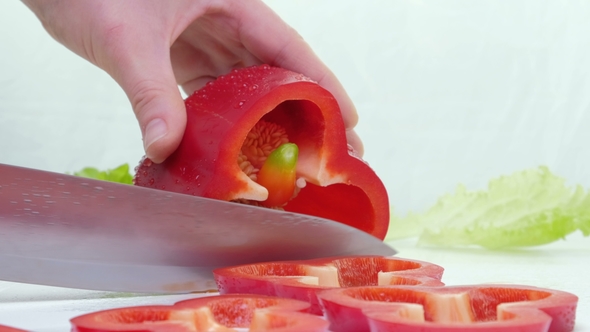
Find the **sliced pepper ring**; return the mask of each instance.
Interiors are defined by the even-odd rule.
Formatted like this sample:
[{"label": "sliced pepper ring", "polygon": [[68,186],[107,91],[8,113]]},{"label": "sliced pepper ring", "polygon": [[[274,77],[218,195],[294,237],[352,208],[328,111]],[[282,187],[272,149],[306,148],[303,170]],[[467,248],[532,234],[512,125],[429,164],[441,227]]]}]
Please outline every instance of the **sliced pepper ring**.
[{"label": "sliced pepper ring", "polygon": [[322,315],[322,308],[316,295],[318,291],[334,288],[373,285],[416,285],[439,286],[445,285],[440,281],[443,273],[443,268],[437,265],[420,261],[380,256],[350,256],[346,257],[325,258],[309,260],[260,263],[221,268],[212,271],[220,294],[241,293],[259,294],[289,298],[306,301],[311,304],[310,312],[318,315]]},{"label": "sliced pepper ring", "polygon": [[360,332],[364,331],[377,332],[395,331],[400,332],[410,332],[427,331],[431,332],[504,331],[539,332],[549,331],[556,332],[568,332],[573,330],[578,297],[566,292],[529,286],[511,285],[477,285],[469,286],[425,287],[421,286],[411,287],[404,286],[388,287],[359,287],[327,290],[317,294],[331,324],[330,329],[335,332]]},{"label": "sliced pepper ring", "polygon": [[306,302],[283,298],[246,294],[230,294],[192,299],[178,302],[174,306],[181,309],[206,308],[210,312],[210,316],[216,323],[225,327],[236,328],[249,328],[249,332],[256,332],[271,331],[275,332],[300,331],[327,331],[329,323],[320,317],[308,314],[311,305]]},{"label": "sliced pepper ring", "polygon": [[[183,138],[177,150],[161,164],[152,163],[149,159],[143,159],[138,168],[133,182],[137,185],[229,201],[263,202],[268,199],[268,190],[243,171],[242,166],[253,169],[243,163],[243,145],[258,134],[251,131],[261,122],[269,123],[281,128],[280,136],[284,133],[290,142],[296,144],[299,151],[296,169],[297,177],[302,180],[297,194],[281,208],[287,211],[312,215],[335,220],[362,230],[381,239],[385,236],[389,223],[389,205],[387,193],[383,184],[372,169],[354,153],[347,144],[344,125],[338,104],[333,96],[321,86],[300,74],[283,69],[263,65],[233,71],[227,75],[220,77],[186,99],[187,125]],[[271,146],[285,142],[280,137]]]},{"label": "sliced pepper ring", "polygon": [[75,317],[70,320],[72,327],[72,332],[108,332],[112,331],[159,332],[175,331],[182,332],[195,331],[193,327],[193,317],[192,313],[175,310],[172,306],[160,305],[153,305],[149,306],[136,306],[105,310],[95,312]]},{"label": "sliced pepper ring", "polygon": [[4,325],[0,325],[0,332],[27,332],[27,330],[25,330]]},{"label": "sliced pepper ring", "polygon": [[281,298],[276,298],[259,295],[221,295],[197,298],[190,300],[181,301],[171,306],[143,306],[129,307],[100,311],[76,317],[71,320],[72,332],[125,331],[140,332],[144,331],[159,332],[229,332],[247,328],[253,332],[267,331],[272,332],[298,332],[302,331],[317,332],[327,331],[329,323],[322,318],[306,313],[309,309],[309,304],[305,302]]}]

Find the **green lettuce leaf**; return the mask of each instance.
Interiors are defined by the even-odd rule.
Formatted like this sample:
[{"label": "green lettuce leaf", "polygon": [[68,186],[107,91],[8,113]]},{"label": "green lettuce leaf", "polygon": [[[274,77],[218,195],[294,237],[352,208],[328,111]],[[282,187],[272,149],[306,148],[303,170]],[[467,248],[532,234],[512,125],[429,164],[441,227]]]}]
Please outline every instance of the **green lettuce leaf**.
[{"label": "green lettuce leaf", "polygon": [[103,171],[90,167],[85,168],[77,172],[74,172],[73,175],[88,178],[107,181],[120,183],[127,184],[133,184],[133,177],[130,172],[128,164],[122,164],[116,168]]},{"label": "green lettuce leaf", "polygon": [[542,245],[562,238],[579,229],[586,236],[590,234],[590,194],[580,186],[569,187],[564,179],[552,174],[547,167],[540,167],[491,180],[486,191],[468,191],[463,185],[459,185],[454,193],[442,196],[433,207],[421,214],[411,213],[404,217],[400,217],[393,214],[390,226],[390,231],[386,239],[419,236],[418,243],[422,245],[447,246],[462,246],[475,245],[494,249]]}]

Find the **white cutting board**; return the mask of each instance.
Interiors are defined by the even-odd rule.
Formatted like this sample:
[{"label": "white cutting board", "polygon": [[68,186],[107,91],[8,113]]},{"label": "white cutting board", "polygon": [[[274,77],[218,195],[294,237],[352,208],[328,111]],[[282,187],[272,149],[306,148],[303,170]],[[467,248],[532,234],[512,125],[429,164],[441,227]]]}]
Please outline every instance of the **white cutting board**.
[{"label": "white cutting board", "polygon": [[[442,280],[448,285],[463,285],[483,283],[510,283],[557,289],[573,293],[580,297],[577,315],[576,332],[590,331],[590,284],[588,277],[590,270],[590,240],[575,233],[566,240],[536,248],[498,252],[480,249],[439,249],[419,248],[415,246],[415,240],[393,241],[389,243],[399,251],[398,257],[423,260],[438,264],[446,268]],[[140,305],[171,304],[181,300],[210,294],[201,294],[154,296],[74,290],[70,289],[0,282],[0,324],[43,332],[69,331],[69,319],[79,315],[95,311],[119,307]]]}]

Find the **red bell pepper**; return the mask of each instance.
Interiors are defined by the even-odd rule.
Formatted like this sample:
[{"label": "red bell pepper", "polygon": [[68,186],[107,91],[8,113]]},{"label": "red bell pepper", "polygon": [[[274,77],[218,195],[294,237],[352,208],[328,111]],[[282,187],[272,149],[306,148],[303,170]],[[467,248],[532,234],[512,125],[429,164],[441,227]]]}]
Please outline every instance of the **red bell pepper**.
[{"label": "red bell pepper", "polygon": [[478,285],[474,286],[431,287],[418,286],[414,287],[397,286],[393,287],[361,287],[327,290],[318,294],[326,316],[331,323],[330,329],[335,332],[360,332],[364,331],[377,332],[416,332],[420,331],[439,332],[466,332],[471,331],[502,332],[565,332],[573,330],[578,297],[572,294],[560,291],[527,286],[507,285]]},{"label": "red bell pepper", "polygon": [[[332,95],[316,83],[299,74],[283,69],[262,65],[233,71],[209,84],[186,99],[187,125],[183,138],[177,150],[161,164],[152,163],[150,159],[144,159],[137,168],[134,181],[136,185],[224,200],[283,209],[287,211],[313,215],[338,221],[360,229],[381,239],[385,236],[389,222],[389,204],[385,187],[375,173],[346,143],[345,130],[338,104]],[[287,143],[293,143],[289,148],[280,148]],[[274,157],[268,156],[276,150]]]},{"label": "red bell pepper", "polygon": [[175,310],[170,306],[141,306],[120,308],[100,311],[75,317],[70,320],[72,327],[72,332],[93,332],[112,331],[163,332],[167,331],[174,332],[186,332],[191,331],[191,321],[193,318],[190,312]]},{"label": "red bell pepper", "polygon": [[260,331],[293,332],[307,331],[311,332],[320,331],[328,331],[328,322],[322,318],[309,314],[310,307],[309,303],[290,299],[246,294],[236,294],[232,295],[223,295],[199,298],[178,302],[175,306],[182,309],[190,309],[208,307],[216,321],[227,327],[248,328],[250,332]]},{"label": "red bell pepper", "polygon": [[318,291],[332,288],[375,285],[416,285],[443,286],[441,279],[443,271],[442,267],[426,262],[379,256],[352,256],[348,257],[327,258],[299,261],[292,261],[261,263],[222,268],[212,271],[220,293],[224,294],[235,293],[245,293],[269,295],[297,299],[311,303],[310,313],[322,315],[322,308],[316,295]]},{"label": "red bell pepper", "polygon": [[221,332],[237,331],[236,327],[242,329],[248,328],[252,332],[260,331],[279,332],[298,332],[302,331],[317,332],[327,331],[329,323],[322,318],[306,313],[309,308],[309,303],[295,300],[254,295],[226,295],[205,297],[189,300],[181,301],[172,306],[143,306],[120,308],[96,312],[76,317],[71,320],[72,332],[126,331],[141,332],[210,332],[214,331]]},{"label": "red bell pepper", "polygon": [[4,325],[0,325],[0,332],[27,332],[27,330],[20,329]]}]

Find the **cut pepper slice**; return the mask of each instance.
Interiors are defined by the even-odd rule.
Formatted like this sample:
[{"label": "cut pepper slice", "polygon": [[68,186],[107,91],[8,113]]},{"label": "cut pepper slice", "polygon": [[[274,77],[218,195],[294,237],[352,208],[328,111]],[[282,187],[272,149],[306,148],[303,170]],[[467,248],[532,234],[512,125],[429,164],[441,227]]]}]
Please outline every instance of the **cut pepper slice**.
[{"label": "cut pepper slice", "polygon": [[495,331],[500,332],[515,331],[528,332],[567,332],[573,330],[578,299],[575,295],[561,291],[518,285],[478,285],[474,286],[429,287],[418,286],[414,287],[399,286],[395,287],[361,287],[327,290],[318,294],[327,318],[331,321],[330,330],[336,332],[360,332],[364,331],[377,332],[395,331],[400,332],[416,332],[420,331],[439,332]]},{"label": "cut pepper slice", "polygon": [[441,279],[443,272],[443,268],[434,264],[419,261],[379,256],[351,256],[347,257],[327,258],[299,261],[272,262],[252,264],[216,269],[213,273],[220,293],[224,294],[235,293],[245,293],[284,297],[306,301],[311,304],[310,312],[318,315],[322,315],[322,308],[316,295],[318,291],[332,288],[375,285],[416,285],[443,286]]},{"label": "cut pepper slice", "polygon": [[[362,230],[381,239],[385,236],[389,222],[389,204],[385,187],[372,169],[358,157],[346,142],[345,129],[338,104],[332,95],[316,83],[299,74],[283,69],[263,65],[234,71],[217,79],[186,99],[187,125],[184,136],[177,150],[161,164],[152,163],[149,159],[144,159],[137,168],[134,181],[136,185],[230,201],[245,202],[256,205],[264,205],[335,220]],[[297,185],[290,200],[286,204],[267,202],[269,189],[257,182],[257,174],[267,157],[278,147],[286,143],[294,143],[298,148],[296,167]]]},{"label": "cut pepper slice", "polygon": [[4,325],[0,325],[0,332],[27,332],[27,330],[25,330],[8,326]]},{"label": "cut pepper slice", "polygon": [[182,332],[195,331],[193,322],[193,314],[188,311],[184,311],[174,310],[172,306],[163,306],[142,306],[128,307],[99,311],[75,317],[70,320],[72,327],[72,332],[133,331],[136,332]]},{"label": "cut pepper slice", "polygon": [[72,332],[126,331],[143,332],[227,332],[248,329],[253,332],[267,331],[272,332],[298,332],[302,331],[319,332],[327,331],[329,323],[322,318],[306,313],[309,308],[309,303],[295,300],[254,295],[226,295],[205,297],[189,300],[181,301],[172,306],[141,306],[121,308],[101,311],[76,317],[71,320]]},{"label": "cut pepper slice", "polygon": [[203,311],[209,311],[210,315],[217,323],[230,328],[249,328],[250,332],[270,331],[275,332],[295,332],[305,331],[314,332],[327,331],[329,323],[322,318],[309,314],[310,305],[306,302],[283,298],[244,294],[236,294],[232,295],[223,295],[199,298],[178,302],[175,306],[181,309],[191,309],[198,308]]}]

